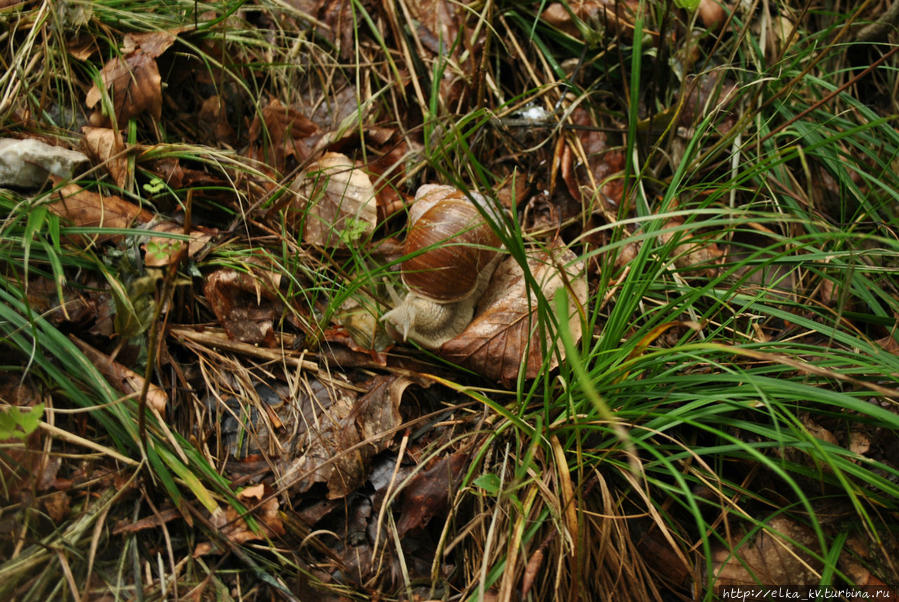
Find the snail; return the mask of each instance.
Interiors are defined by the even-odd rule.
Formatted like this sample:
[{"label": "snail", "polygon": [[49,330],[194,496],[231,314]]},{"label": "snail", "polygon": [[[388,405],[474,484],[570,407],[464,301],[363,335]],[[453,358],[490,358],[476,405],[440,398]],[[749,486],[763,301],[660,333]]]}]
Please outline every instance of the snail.
[{"label": "snail", "polygon": [[439,185],[423,185],[418,190],[409,214],[410,226],[403,247],[404,255],[409,257],[401,263],[402,280],[410,292],[382,317],[394,337],[417,342],[425,347],[436,349],[462,332],[472,319],[477,301],[483,293],[500,258],[498,250],[500,242],[475,205],[497,218],[496,209],[481,195],[470,193],[470,198],[454,187]]}]

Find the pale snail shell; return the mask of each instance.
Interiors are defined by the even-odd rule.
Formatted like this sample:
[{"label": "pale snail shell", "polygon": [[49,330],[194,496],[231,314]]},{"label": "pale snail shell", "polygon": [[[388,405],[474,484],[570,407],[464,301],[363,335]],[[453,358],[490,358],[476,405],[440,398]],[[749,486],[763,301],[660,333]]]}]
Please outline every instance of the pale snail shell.
[{"label": "pale snail shell", "polygon": [[418,190],[410,214],[410,227],[404,245],[404,254],[411,256],[401,266],[403,283],[411,290],[406,298],[381,318],[404,338],[414,340],[427,347],[436,348],[461,333],[471,320],[477,301],[487,284],[499,258],[498,249],[500,242],[475,205],[472,199],[491,215],[498,217],[486,199],[472,192],[471,199],[458,190],[449,186],[425,185]]}]

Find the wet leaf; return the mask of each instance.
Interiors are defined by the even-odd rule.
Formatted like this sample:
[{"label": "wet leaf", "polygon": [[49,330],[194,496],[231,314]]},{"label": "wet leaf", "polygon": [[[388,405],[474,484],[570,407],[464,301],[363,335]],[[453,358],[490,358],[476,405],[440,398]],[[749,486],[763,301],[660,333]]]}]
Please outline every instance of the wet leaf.
[{"label": "wet leaf", "polygon": [[411,530],[426,526],[433,518],[442,514],[447,510],[450,501],[457,491],[460,476],[468,458],[467,453],[457,452],[442,458],[432,467],[416,475],[403,491],[402,501],[397,529],[401,537]]},{"label": "wet leaf", "polygon": [[[442,346],[439,353],[451,361],[465,365],[489,378],[508,384],[516,381],[521,365],[525,364],[525,378],[535,378],[543,366],[543,350],[537,333],[538,319],[536,295],[527,291],[524,273],[513,257],[507,257],[497,268],[480,302],[474,319],[462,333]],[[558,246],[548,249],[532,249],[528,258],[528,266],[546,299],[551,302],[557,291],[566,287],[570,301],[569,327],[575,340],[579,340],[581,333],[579,310],[586,302],[587,288],[584,266],[568,248]],[[554,356],[549,363],[550,368],[557,366],[557,360]]]}]

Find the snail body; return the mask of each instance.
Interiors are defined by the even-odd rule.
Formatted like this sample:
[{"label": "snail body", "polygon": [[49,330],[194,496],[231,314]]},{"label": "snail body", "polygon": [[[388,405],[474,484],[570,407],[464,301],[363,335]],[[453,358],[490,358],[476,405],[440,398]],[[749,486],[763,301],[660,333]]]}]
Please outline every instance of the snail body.
[{"label": "snail body", "polygon": [[499,239],[486,222],[474,203],[478,203],[488,212],[494,211],[485,198],[473,192],[471,200],[455,188],[437,185],[424,185],[417,191],[415,202],[410,210],[410,228],[403,246],[404,255],[409,257],[401,264],[402,280],[410,292],[392,309],[381,317],[399,338],[415,341],[428,348],[437,348],[462,332],[472,319],[477,302],[487,285],[499,259]]}]

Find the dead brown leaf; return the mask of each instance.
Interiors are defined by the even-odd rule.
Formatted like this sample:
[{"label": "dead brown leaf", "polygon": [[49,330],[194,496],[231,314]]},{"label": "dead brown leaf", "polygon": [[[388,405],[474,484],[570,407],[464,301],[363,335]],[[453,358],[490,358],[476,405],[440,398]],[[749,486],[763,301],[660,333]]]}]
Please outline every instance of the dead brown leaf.
[{"label": "dead brown leaf", "polygon": [[416,26],[416,33],[423,46],[436,56],[447,55],[450,49],[454,44],[464,21],[464,15],[456,3],[445,0],[412,0],[407,2],[407,6]]},{"label": "dead brown leaf", "polygon": [[70,509],[70,500],[68,494],[64,491],[55,491],[43,497],[41,501],[51,519],[57,524],[61,522],[68,516]]},{"label": "dead brown leaf", "polygon": [[711,113],[721,111],[722,118],[715,120],[716,128],[721,135],[726,134],[733,126],[736,120],[736,116],[726,110],[728,106],[736,96],[737,88],[734,83],[724,80],[723,72],[714,71],[705,74],[686,77],[685,86],[688,95],[684,100],[678,119],[679,125],[686,127],[693,127]]},{"label": "dead brown leaf", "polygon": [[61,299],[55,282],[46,278],[37,278],[30,281],[26,289],[29,306],[37,313],[41,314],[50,322],[56,325],[67,323],[82,327],[92,324],[91,333],[108,336],[113,332],[111,316],[112,305],[109,293],[101,290],[103,285],[95,282],[85,282],[83,287],[63,286]]},{"label": "dead brown leaf", "polygon": [[[461,334],[443,345],[439,353],[451,361],[465,365],[487,377],[509,385],[517,379],[520,367],[525,364],[525,378],[535,378],[543,365],[543,349],[536,333],[538,320],[536,297],[527,291],[524,273],[514,258],[508,257],[498,266],[478,307],[474,320]],[[586,304],[587,287],[583,264],[577,260],[573,252],[561,245],[548,249],[533,249],[529,255],[528,266],[546,299],[552,303],[555,294],[561,289],[567,289],[569,301],[569,328],[575,340],[579,340],[581,333],[580,309]],[[549,363],[550,369],[557,365],[557,358],[553,357]]]},{"label": "dead brown leaf", "polygon": [[667,243],[678,235],[680,240],[672,253],[675,265],[680,268],[686,269],[699,268],[698,273],[707,278],[713,278],[717,273],[721,262],[725,254],[716,244],[702,237],[678,230],[686,221],[681,217],[674,217],[666,222],[659,234],[659,238],[662,243]]},{"label": "dead brown leaf", "polygon": [[606,133],[599,129],[595,120],[587,110],[577,106],[571,115],[571,121],[576,128],[576,135],[581,148],[575,149],[569,141],[563,146],[560,161],[561,174],[568,190],[573,198],[588,206],[596,200],[600,203],[602,212],[612,216],[623,195],[623,179],[612,177],[624,170],[624,154],[619,150],[611,150],[608,146]]},{"label": "dead brown leaf", "polygon": [[128,53],[140,50],[149,56],[155,58],[161,55],[176,41],[178,33],[192,29],[189,25],[182,27],[167,31],[155,31],[140,33],[126,33],[123,37],[122,52]]},{"label": "dead brown leaf", "polygon": [[[67,42],[66,47],[67,52],[75,59],[81,61],[87,60],[97,49],[97,40],[90,36],[86,35],[81,35],[72,38]],[[3,0],[0,0],[1,7]]]},{"label": "dead brown leaf", "polygon": [[818,547],[817,535],[810,529],[783,516],[778,516],[768,522],[768,528],[755,533],[749,541],[732,553],[728,549],[736,545],[741,538],[734,537],[731,545],[716,547],[712,553],[713,572],[716,577],[716,587],[762,584],[780,584],[811,585],[819,583],[821,563],[798,547],[804,546],[815,552]]},{"label": "dead brown leaf", "polygon": [[84,134],[83,145],[89,156],[96,161],[103,164],[115,182],[120,188],[124,188],[128,177],[128,161],[124,153],[125,145],[119,131],[109,128],[86,126],[82,128]]},{"label": "dead brown leaf", "polygon": [[634,28],[634,15],[637,11],[639,4],[631,0],[573,0],[564,4],[556,2],[552,3],[546,8],[541,16],[544,21],[575,38],[581,39],[583,32],[579,26],[593,30],[602,27],[613,33],[619,33],[627,37],[632,37]]},{"label": "dead brown leaf", "polygon": [[[51,211],[76,226],[120,229],[148,223],[153,219],[153,213],[115,195],[104,195],[86,190],[75,184],[69,184],[56,191],[56,195],[59,200],[49,205]],[[109,240],[119,238],[118,235],[97,236],[99,240]]]},{"label": "dead brown leaf", "polygon": [[[235,132],[228,121],[225,100],[222,95],[213,95],[208,97],[203,101],[197,116],[202,138],[211,143],[224,144],[233,144],[235,140]],[[254,125],[258,119],[258,115],[254,120]],[[251,143],[250,153],[254,147]]]},{"label": "dead brown leaf", "polygon": [[353,50],[354,22],[354,11],[351,0],[333,0],[319,3],[319,17],[328,27],[320,33],[337,47],[341,60],[345,61],[351,58]]},{"label": "dead brown leaf", "polygon": [[[219,176],[200,170],[182,166],[178,159],[168,158],[152,161],[149,165],[150,169],[171,187],[175,189],[187,187],[194,187],[198,188],[207,187],[226,186],[227,182]],[[152,151],[153,147],[148,147],[145,151]]]},{"label": "dead brown leaf", "polygon": [[[71,335],[72,340],[86,356],[118,391],[125,395],[133,395],[141,392],[144,384],[144,377],[114,360],[110,357],[75,337]],[[165,390],[152,383],[149,383],[146,396],[148,406],[164,416],[168,403],[168,396]]]},{"label": "dead brown leaf", "polygon": [[[157,121],[161,118],[162,102],[161,78],[155,58],[162,54],[176,39],[174,33],[161,31],[141,34],[128,34],[124,37],[122,54],[108,61],[100,71],[100,76],[104,87],[110,96],[118,127],[124,127],[127,120],[146,112]],[[85,98],[86,105],[92,109],[101,99],[103,94],[95,83],[88,92]],[[108,116],[103,116],[98,110],[91,117],[91,123],[97,125],[109,123]]]},{"label": "dead brown leaf", "polygon": [[249,156],[254,159],[272,167],[280,173],[289,171],[289,160],[293,161],[293,165],[305,162],[311,155],[319,136],[312,136],[318,132],[317,126],[295,108],[284,106],[278,99],[272,99],[252,121],[249,131]]},{"label": "dead brown leaf", "polygon": [[397,528],[400,538],[412,529],[424,527],[435,517],[444,513],[457,490],[460,476],[468,457],[467,453],[457,452],[439,459],[431,468],[417,474],[404,489]]},{"label": "dead brown leaf", "polygon": [[281,311],[282,304],[278,295],[280,275],[261,266],[247,263],[251,273],[240,272],[234,269],[223,269],[215,271],[207,277],[204,287],[204,294],[217,319],[231,339],[248,343],[260,343],[272,348],[277,344],[273,328],[274,321]]},{"label": "dead brown leaf", "polygon": [[113,529],[112,533],[115,535],[125,533],[134,533],[148,529],[156,529],[171,521],[182,517],[181,512],[174,508],[169,508],[142,519],[135,521],[124,519],[119,521]]},{"label": "dead brown leaf", "polygon": [[[162,103],[161,77],[155,59],[139,49],[126,56],[114,58],[107,63],[100,72],[101,78],[112,99],[112,105],[118,127],[124,127],[128,120],[145,112],[158,121],[161,117]],[[95,83],[85,96],[85,104],[92,109],[103,98],[100,90]],[[101,111],[93,112],[90,123],[97,125],[109,123],[109,118],[102,115]]]},{"label": "dead brown leaf", "polygon": [[[270,488],[262,484],[258,484],[241,490],[237,495],[238,500],[251,508],[251,514],[259,526],[257,531],[252,530],[243,516],[230,506],[223,509],[219,507],[212,514],[211,521],[220,533],[236,544],[241,544],[248,541],[261,540],[284,535],[285,529],[280,516],[278,498]],[[210,553],[218,552],[217,548],[210,543],[205,542],[197,545],[194,551],[195,557]]]}]

